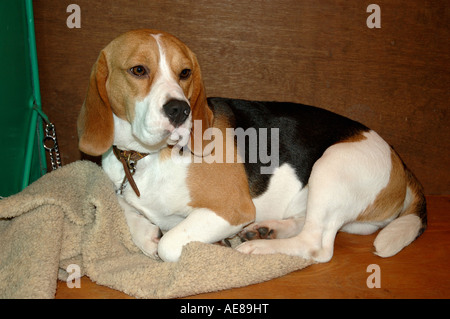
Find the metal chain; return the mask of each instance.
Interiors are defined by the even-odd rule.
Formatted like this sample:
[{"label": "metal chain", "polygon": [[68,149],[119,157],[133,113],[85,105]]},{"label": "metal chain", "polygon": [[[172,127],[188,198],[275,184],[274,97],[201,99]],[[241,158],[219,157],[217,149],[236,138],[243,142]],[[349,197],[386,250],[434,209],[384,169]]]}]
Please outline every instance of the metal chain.
[{"label": "metal chain", "polygon": [[50,122],[48,118],[39,106],[35,99],[33,105],[33,109],[39,114],[46,125],[45,130],[45,136],[43,140],[43,146],[45,150],[49,153],[50,161],[51,161],[52,169],[55,170],[61,166],[61,158],[60,154],[57,140],[56,131],[54,124]]},{"label": "metal chain", "polygon": [[52,169],[55,170],[60,167],[61,167],[61,160],[58,145],[55,127],[52,123],[48,122],[46,125],[45,130],[45,136],[43,142],[44,148],[48,151],[50,158]]}]

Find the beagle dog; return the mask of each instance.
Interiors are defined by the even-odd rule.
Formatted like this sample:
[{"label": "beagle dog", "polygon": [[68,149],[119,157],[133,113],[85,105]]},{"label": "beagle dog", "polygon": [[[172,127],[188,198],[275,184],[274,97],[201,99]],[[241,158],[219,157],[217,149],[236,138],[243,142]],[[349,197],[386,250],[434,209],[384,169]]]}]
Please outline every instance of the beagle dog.
[{"label": "beagle dog", "polygon": [[[326,263],[332,258],[335,234],[339,231],[361,234],[369,234],[381,229],[374,243],[376,254],[383,257],[392,256],[411,243],[426,227],[426,204],[421,185],[395,152],[379,135],[362,124],[323,109],[295,103],[259,102],[220,98],[207,99],[198,62],[191,50],[177,38],[165,32],[145,29],[131,31],[116,38],[102,50],[91,72],[87,95],[78,119],[79,148],[85,153],[96,156],[102,155],[102,166],[114,184],[134,242],[147,256],[173,262],[179,259],[183,246],[192,241],[214,243],[238,234],[244,242],[235,248],[242,253],[262,254],[283,253]],[[272,164],[267,168],[268,154],[272,155]]]}]

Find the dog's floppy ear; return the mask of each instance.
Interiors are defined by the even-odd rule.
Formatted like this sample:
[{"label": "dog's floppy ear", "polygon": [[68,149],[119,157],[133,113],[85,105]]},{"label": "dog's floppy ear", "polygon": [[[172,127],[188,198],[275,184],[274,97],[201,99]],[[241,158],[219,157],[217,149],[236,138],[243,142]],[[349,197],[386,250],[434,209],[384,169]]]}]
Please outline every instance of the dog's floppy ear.
[{"label": "dog's floppy ear", "polygon": [[193,55],[194,64],[193,81],[193,92],[190,101],[193,125],[191,132],[190,150],[197,156],[205,156],[210,154],[203,154],[204,147],[211,141],[203,141],[204,132],[213,126],[213,122],[214,118],[212,110],[208,106],[205,90],[199,65],[195,55]]},{"label": "dog's floppy ear", "polygon": [[108,98],[106,87],[106,82],[108,75],[108,67],[106,57],[104,51],[102,51],[92,69],[86,98],[80,112],[77,123],[79,140],[79,147],[81,151],[87,154],[95,156],[101,155],[107,151],[112,145],[114,136],[114,130],[113,113]]}]

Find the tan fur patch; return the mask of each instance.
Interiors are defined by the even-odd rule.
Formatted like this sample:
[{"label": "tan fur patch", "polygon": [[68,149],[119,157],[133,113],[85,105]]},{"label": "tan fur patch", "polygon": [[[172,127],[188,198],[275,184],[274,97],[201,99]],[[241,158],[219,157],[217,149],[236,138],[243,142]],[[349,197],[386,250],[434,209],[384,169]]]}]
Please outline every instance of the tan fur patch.
[{"label": "tan fur patch", "polygon": [[356,134],[349,137],[344,140],[343,140],[338,143],[344,143],[359,142],[364,140],[368,138],[362,134],[366,131],[361,131]]},{"label": "tan fur patch", "polygon": [[[236,163],[237,153],[236,148],[234,148],[234,163],[226,163],[226,158],[225,149],[223,154],[219,155],[223,157],[223,163],[216,161],[212,163],[192,163],[189,169],[189,177],[188,184],[192,199],[190,206],[199,208],[201,207],[210,209],[233,225],[239,225],[251,223],[255,218],[256,213],[254,205],[250,195],[247,177],[242,163]],[[226,128],[230,126],[226,118],[216,116],[214,120],[214,127],[221,130],[224,138],[223,145],[225,145]],[[214,152],[211,155],[218,157]]]},{"label": "tan fur patch", "polygon": [[404,216],[410,214],[414,214],[418,216],[421,220],[422,226],[419,232],[419,235],[423,233],[427,226],[427,214],[426,199],[424,193],[423,187],[411,171],[405,166],[405,170],[408,187],[411,192],[412,200],[406,208],[401,212],[400,216]]},{"label": "tan fur patch", "polygon": [[407,169],[406,175],[408,187],[409,187],[412,193],[413,197],[413,199],[411,203],[407,209],[406,208],[404,212],[402,212],[401,216],[411,214],[415,214],[419,215],[421,213],[417,211],[417,207],[420,207],[425,205],[425,198],[423,194],[423,188],[416,178],[412,173],[412,172]]},{"label": "tan fur patch", "polygon": [[394,150],[391,149],[391,170],[389,182],[385,188],[380,191],[374,202],[365,209],[358,217],[356,221],[360,222],[377,221],[381,221],[395,217],[401,212],[406,194],[407,179],[406,179],[404,167],[402,162]]}]

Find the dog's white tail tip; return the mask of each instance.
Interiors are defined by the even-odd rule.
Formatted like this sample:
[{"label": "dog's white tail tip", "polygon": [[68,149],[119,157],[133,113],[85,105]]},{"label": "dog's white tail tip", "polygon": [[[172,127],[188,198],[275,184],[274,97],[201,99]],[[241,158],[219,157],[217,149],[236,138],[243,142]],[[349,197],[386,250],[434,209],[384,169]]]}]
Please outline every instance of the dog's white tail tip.
[{"label": "dog's white tail tip", "polygon": [[417,215],[409,214],[400,217],[394,220],[381,230],[374,242],[375,254],[381,257],[390,257],[396,254],[413,241],[419,234],[422,224],[421,219]]}]

